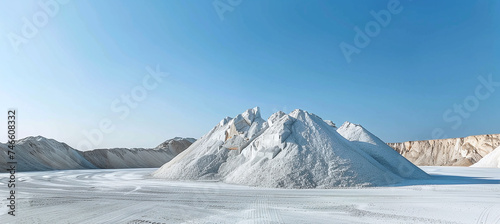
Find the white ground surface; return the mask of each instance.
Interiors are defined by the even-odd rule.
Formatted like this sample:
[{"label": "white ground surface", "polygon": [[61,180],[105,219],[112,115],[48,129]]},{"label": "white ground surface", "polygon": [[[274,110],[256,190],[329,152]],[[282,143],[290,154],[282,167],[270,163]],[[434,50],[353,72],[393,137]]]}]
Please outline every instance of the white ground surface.
[{"label": "white ground surface", "polygon": [[177,223],[500,223],[500,168],[442,167],[421,167],[434,177],[430,180],[407,182],[401,186],[355,189],[272,189],[240,186],[209,182],[181,182],[151,179],[148,175],[156,169],[85,170],[26,172],[17,174],[19,184],[17,217],[6,216],[7,174],[0,174],[0,223]]}]

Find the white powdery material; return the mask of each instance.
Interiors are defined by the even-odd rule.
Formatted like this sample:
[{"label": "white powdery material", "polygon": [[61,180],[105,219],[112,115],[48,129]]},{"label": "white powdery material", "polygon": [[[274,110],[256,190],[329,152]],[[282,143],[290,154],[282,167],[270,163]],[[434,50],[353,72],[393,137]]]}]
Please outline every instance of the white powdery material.
[{"label": "white powdery material", "polygon": [[497,147],[497,148],[488,154],[476,163],[470,167],[485,167],[496,168],[500,168],[500,147]]},{"label": "white powdery material", "polygon": [[[427,174],[412,164],[397,153],[380,140],[359,126],[353,125],[339,128],[339,133],[332,122],[325,122],[320,117],[302,110],[295,110],[287,115],[282,112],[274,113],[266,122],[261,118],[259,108],[253,108],[230,120],[221,121],[214,129],[197,141],[182,153],[153,173],[158,178],[195,180],[214,179],[229,183],[266,187],[295,188],[326,188],[376,186],[395,184],[405,179],[427,178]],[[241,149],[241,154],[236,150],[229,149]],[[229,138],[227,133],[232,133]],[[241,120],[245,121],[244,125]]]},{"label": "white powdery material", "polygon": [[[262,130],[268,127],[267,122],[260,117],[260,112],[259,108],[254,108],[248,110],[232,119],[227,117],[223,120],[208,133],[195,142],[183,152],[164,165],[152,175],[159,177],[173,179],[190,180],[219,178],[218,170],[221,165],[226,162],[229,156],[235,156],[238,150],[230,150],[224,146],[226,142],[233,141],[240,144],[228,148],[243,146],[252,138]],[[228,133],[236,135],[226,141]],[[238,140],[233,140],[238,137]]]},{"label": "white powdery material", "polygon": [[[176,138],[168,140],[153,149],[134,148],[134,149],[119,148],[111,149],[99,149],[82,152],[70,147],[66,144],[52,139],[48,139],[41,136],[29,137],[19,140],[16,144],[17,171],[36,171],[55,170],[78,169],[86,169],[103,168],[107,169],[128,168],[136,168],[159,167],[170,160],[185,149],[195,141],[195,139],[189,138]],[[5,172],[9,165],[7,161],[8,146],[0,143],[0,172]]]},{"label": "white powdery material", "polygon": [[[86,159],[85,159],[82,153],[74,149],[63,143],[58,142],[55,140],[38,136],[36,137],[29,137],[19,140],[16,144],[15,153],[16,151],[17,169],[19,171],[39,171],[46,170],[79,169],[97,168]],[[5,171],[4,166],[7,166],[7,161],[1,161],[7,158],[7,153],[8,149],[6,144],[0,144],[0,154],[6,154],[0,156],[0,168]]]},{"label": "white powdery material", "polygon": [[352,143],[356,147],[362,150],[373,158],[379,163],[390,169],[394,173],[402,177],[409,179],[428,178],[427,174],[398,153],[381,140],[360,125],[347,122],[345,122],[341,127],[337,129],[337,132]]}]

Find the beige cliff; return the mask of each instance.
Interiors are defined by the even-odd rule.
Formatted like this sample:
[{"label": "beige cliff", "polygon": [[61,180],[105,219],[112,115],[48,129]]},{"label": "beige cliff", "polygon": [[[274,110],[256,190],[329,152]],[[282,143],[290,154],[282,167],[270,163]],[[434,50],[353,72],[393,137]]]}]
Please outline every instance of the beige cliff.
[{"label": "beige cliff", "polygon": [[470,136],[463,138],[437,139],[438,140],[411,141],[400,143],[389,143],[387,144],[416,165],[425,166],[469,166],[477,162],[500,145],[500,134],[489,134],[487,135],[482,135]]}]

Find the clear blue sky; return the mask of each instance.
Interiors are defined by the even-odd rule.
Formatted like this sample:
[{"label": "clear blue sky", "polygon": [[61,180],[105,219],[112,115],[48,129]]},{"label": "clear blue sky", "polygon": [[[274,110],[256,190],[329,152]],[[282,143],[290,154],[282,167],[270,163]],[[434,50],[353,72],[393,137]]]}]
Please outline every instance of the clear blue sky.
[{"label": "clear blue sky", "polygon": [[[19,137],[41,135],[63,141],[76,148],[86,138],[82,132],[97,129],[101,120],[108,119],[115,129],[105,134],[96,147],[152,147],[169,138],[178,136],[199,138],[226,116],[234,116],[248,108],[260,106],[264,118],[279,110],[289,112],[299,107],[341,125],[345,120],[361,124],[386,142],[430,139],[435,128],[441,128],[443,137],[455,137],[500,132],[500,87],[482,88],[480,100],[474,92],[481,85],[478,76],[500,82],[500,1],[461,1],[401,0],[397,8],[401,12],[391,15],[390,22],[371,38],[369,44],[350,56],[349,64],[339,46],[344,43],[354,46],[355,27],[362,29],[376,21],[369,11],[387,10],[389,1],[350,1],[242,0],[239,5],[232,6],[225,0],[220,0],[221,4],[233,10],[222,12],[222,21],[212,1],[159,1],[108,0],[70,1],[66,4],[48,5],[48,13],[35,1],[2,1],[0,12],[0,103],[5,113],[3,119],[5,124],[7,107],[16,107],[19,111]],[[147,96],[126,114],[112,109],[113,101],[123,107],[121,96],[132,92],[148,74],[146,66],[157,67],[168,75],[156,88],[147,91]],[[466,116],[454,111],[454,104],[463,104],[470,103]],[[29,36],[20,44],[12,44],[13,36],[23,37],[23,28]],[[38,30],[30,30],[24,18]],[[7,134],[1,134],[0,141],[5,143]]]}]

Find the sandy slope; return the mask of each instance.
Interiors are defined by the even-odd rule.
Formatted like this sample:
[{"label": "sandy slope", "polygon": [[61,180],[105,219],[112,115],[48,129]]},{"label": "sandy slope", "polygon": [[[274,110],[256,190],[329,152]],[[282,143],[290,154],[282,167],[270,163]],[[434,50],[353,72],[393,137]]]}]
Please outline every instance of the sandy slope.
[{"label": "sandy slope", "polygon": [[[422,167],[425,171],[431,174],[433,178],[426,180],[408,180],[398,186],[389,187],[354,189],[277,189],[250,187],[212,182],[182,182],[151,179],[148,175],[154,169],[98,170],[85,170],[26,172],[18,174],[22,186],[18,189],[19,214],[15,219],[5,214],[5,200],[0,201],[0,223],[87,223],[91,224],[106,223],[214,223],[492,223],[500,223],[500,169],[486,168],[452,167]],[[6,174],[0,174],[0,196],[7,195]]]},{"label": "sandy slope", "polygon": [[488,134],[486,135],[477,135],[460,138],[438,139],[415,141],[396,143],[389,143],[387,144],[413,163],[420,166],[469,166],[475,163],[489,153],[493,151],[496,147],[500,146],[500,134]]}]

